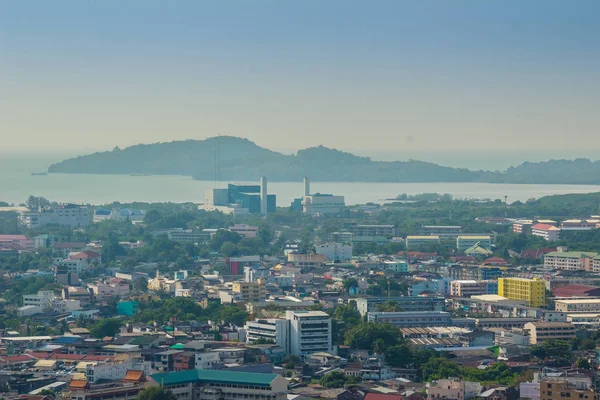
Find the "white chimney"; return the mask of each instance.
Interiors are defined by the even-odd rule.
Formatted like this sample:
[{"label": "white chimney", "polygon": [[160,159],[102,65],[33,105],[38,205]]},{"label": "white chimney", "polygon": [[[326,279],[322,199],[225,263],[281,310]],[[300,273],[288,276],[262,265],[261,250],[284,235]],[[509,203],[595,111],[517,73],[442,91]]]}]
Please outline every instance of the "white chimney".
[{"label": "white chimney", "polygon": [[310,183],[309,178],[305,176],[303,180],[304,184],[304,196],[310,196]]},{"label": "white chimney", "polygon": [[265,177],[261,177],[260,180],[260,200],[261,214],[263,215],[267,215],[267,196],[268,198],[267,191],[267,178]]}]

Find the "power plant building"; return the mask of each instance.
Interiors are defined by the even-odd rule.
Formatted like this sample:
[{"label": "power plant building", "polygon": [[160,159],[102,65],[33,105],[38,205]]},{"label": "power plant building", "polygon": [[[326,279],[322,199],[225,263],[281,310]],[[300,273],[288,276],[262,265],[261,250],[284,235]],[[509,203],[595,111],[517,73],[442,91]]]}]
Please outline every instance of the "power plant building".
[{"label": "power plant building", "polygon": [[209,211],[220,211],[229,214],[267,214],[276,212],[276,195],[272,194],[267,194],[267,179],[262,176],[260,185],[238,184],[228,184],[227,189],[209,189],[205,191],[205,199],[204,204],[199,208]]}]

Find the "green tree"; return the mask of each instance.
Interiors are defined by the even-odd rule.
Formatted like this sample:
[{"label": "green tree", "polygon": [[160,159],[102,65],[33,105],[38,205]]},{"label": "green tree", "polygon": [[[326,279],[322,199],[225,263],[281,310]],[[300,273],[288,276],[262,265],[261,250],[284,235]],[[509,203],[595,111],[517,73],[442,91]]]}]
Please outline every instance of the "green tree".
[{"label": "green tree", "polygon": [[148,279],[144,277],[139,277],[134,281],[134,285],[133,286],[135,290],[140,292],[144,292],[144,293],[148,291]]},{"label": "green tree", "polygon": [[284,365],[284,367],[287,369],[294,369],[296,365],[300,362],[300,358],[298,356],[294,355],[288,355],[283,359]]},{"label": "green tree", "polygon": [[404,340],[399,329],[392,325],[387,323],[367,322],[363,322],[351,328],[345,335],[345,344],[358,349],[374,350],[374,345],[376,340],[381,339],[379,350],[384,351],[389,346],[394,346],[405,341]]},{"label": "green tree", "polygon": [[170,390],[166,390],[163,386],[151,386],[141,391],[137,396],[136,400],[177,400],[177,398]]},{"label": "green tree", "polygon": [[163,216],[161,212],[159,210],[153,209],[145,213],[144,218],[144,223],[147,224],[152,224],[157,222],[161,220]]},{"label": "green tree", "polygon": [[39,392],[39,394],[42,396],[51,396],[55,398],[57,397],[55,391],[48,389],[44,389]]},{"label": "green tree", "polygon": [[100,320],[91,326],[90,331],[91,335],[96,338],[110,337],[114,337],[121,327],[122,323],[119,319],[113,319],[109,318]]},{"label": "green tree", "polygon": [[586,358],[580,358],[575,362],[575,366],[578,368],[583,369],[591,369],[592,367],[588,359]]},{"label": "green tree", "polygon": [[343,281],[343,286],[347,294],[348,294],[350,289],[358,287],[358,280],[355,278],[350,278]]},{"label": "green tree", "polygon": [[411,365],[414,361],[411,347],[406,343],[403,343],[387,347],[385,351],[385,357],[386,363],[393,367],[400,367],[405,368]]},{"label": "green tree", "polygon": [[343,388],[348,381],[349,377],[348,377],[343,373],[339,371],[332,371],[321,378],[319,382],[320,385],[326,388]]}]

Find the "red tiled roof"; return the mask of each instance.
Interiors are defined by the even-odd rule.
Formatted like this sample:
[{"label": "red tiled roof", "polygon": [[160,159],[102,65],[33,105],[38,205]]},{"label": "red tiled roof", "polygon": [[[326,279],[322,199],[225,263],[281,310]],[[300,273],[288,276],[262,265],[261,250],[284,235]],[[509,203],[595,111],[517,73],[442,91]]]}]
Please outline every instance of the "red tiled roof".
[{"label": "red tiled roof", "polygon": [[49,355],[51,353],[41,352],[29,352],[25,354],[28,354],[37,359],[46,359]]},{"label": "red tiled roof", "polygon": [[85,254],[89,256],[87,257],[94,258],[99,258],[101,255],[98,253],[94,251],[90,250],[87,250],[83,252]]},{"label": "red tiled roof", "polygon": [[552,292],[554,297],[579,297],[596,296],[600,296],[600,287],[591,286],[585,285],[571,284],[567,284],[567,285],[555,288]]},{"label": "red tiled roof", "polygon": [[87,387],[88,383],[88,381],[86,380],[71,380],[69,386],[69,388],[79,389],[83,389]]},{"label": "red tiled roof", "polygon": [[48,359],[69,360],[78,361],[84,358],[86,356],[82,354],[62,354],[54,353],[49,356]]},{"label": "red tiled roof", "polygon": [[536,259],[545,254],[556,251],[556,248],[542,248],[538,249],[527,249],[522,251],[520,255],[520,258],[529,258]]},{"label": "red tiled roof", "polygon": [[36,359],[37,358],[31,356],[27,353],[24,353],[26,354],[7,356],[1,356],[0,358],[0,362],[11,364],[12,363],[18,363],[31,361],[35,361]]},{"label": "red tiled roof", "polygon": [[90,362],[97,361],[103,361],[108,362],[106,361],[111,361],[115,358],[111,356],[90,355],[85,355],[81,360],[82,361]]},{"label": "red tiled roof", "polygon": [[374,393],[370,392],[365,395],[364,400],[403,400],[403,396],[399,394],[386,394]]},{"label": "red tiled roof", "polygon": [[142,381],[144,375],[142,371],[134,370],[128,370],[124,379],[126,381]]},{"label": "red tiled roof", "polygon": [[552,231],[560,230],[560,229],[554,226],[546,224],[540,224],[542,223],[534,225],[530,228],[533,230],[541,230],[545,231],[554,230]]},{"label": "red tiled roof", "polygon": [[493,257],[486,259],[484,262],[484,264],[509,264],[507,261],[502,258],[498,257]]},{"label": "red tiled roof", "polygon": [[16,235],[4,234],[0,234],[0,241],[12,241],[29,240],[29,238],[27,236],[23,235]]}]

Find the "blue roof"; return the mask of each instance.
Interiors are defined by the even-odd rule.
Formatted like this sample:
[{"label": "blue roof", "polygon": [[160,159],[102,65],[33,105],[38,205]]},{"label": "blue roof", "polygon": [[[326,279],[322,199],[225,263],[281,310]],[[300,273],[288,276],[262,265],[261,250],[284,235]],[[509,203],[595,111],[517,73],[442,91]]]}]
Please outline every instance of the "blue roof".
[{"label": "blue roof", "polygon": [[81,338],[77,336],[64,336],[56,338],[51,342],[54,343],[67,344],[71,344],[76,342],[80,340]]},{"label": "blue roof", "polygon": [[96,214],[94,215],[109,215],[111,214],[111,210],[105,209],[96,209],[94,213]]}]

